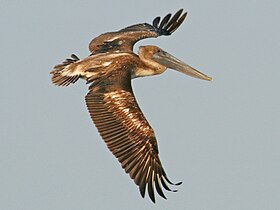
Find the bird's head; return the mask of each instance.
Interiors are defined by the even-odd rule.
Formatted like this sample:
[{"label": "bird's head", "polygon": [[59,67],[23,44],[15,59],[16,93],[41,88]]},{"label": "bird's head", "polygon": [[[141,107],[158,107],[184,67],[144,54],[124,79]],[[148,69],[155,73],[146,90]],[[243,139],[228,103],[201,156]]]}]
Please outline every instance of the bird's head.
[{"label": "bird's head", "polygon": [[161,69],[162,71],[161,73],[167,69],[168,68],[178,71],[185,74],[199,79],[211,81],[213,79],[202,73],[190,66],[186,64],[167,52],[156,46],[152,46],[150,45],[148,46],[140,46],[139,49],[139,56],[141,60],[145,62],[149,66]]}]

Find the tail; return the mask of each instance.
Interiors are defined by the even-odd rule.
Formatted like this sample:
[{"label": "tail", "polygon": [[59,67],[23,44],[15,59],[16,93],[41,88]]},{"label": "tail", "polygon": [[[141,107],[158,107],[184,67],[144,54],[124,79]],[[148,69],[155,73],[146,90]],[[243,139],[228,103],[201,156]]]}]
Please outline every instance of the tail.
[{"label": "tail", "polygon": [[81,75],[77,74],[74,74],[72,66],[78,61],[80,60],[76,55],[72,54],[71,57],[72,58],[67,59],[61,64],[55,66],[53,71],[50,72],[50,74],[54,74],[53,75],[51,79],[53,84],[59,86],[67,86],[72,83],[74,83],[79,79]]}]

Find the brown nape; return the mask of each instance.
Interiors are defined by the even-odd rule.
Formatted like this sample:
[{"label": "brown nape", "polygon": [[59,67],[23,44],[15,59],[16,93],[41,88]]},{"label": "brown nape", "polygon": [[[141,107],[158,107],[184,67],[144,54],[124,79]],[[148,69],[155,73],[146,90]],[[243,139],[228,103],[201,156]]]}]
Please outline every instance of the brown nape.
[{"label": "brown nape", "polygon": [[152,58],[152,56],[160,50],[160,48],[156,46],[148,45],[150,46],[140,46],[139,49],[139,56],[140,60],[146,65],[141,68],[140,66],[135,72],[136,77],[145,76],[157,75],[163,73],[167,68],[159,63],[154,61]]}]

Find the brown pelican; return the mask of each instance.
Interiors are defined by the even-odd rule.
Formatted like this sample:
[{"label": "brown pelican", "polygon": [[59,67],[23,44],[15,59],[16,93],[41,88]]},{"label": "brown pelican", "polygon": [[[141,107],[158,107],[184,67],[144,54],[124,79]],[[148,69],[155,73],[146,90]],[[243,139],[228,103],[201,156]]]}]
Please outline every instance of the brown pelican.
[{"label": "brown pelican", "polygon": [[155,197],[154,193],[155,189],[161,197],[166,198],[163,192],[163,188],[168,191],[176,191],[169,188],[168,184],[173,185],[178,185],[182,183],[173,184],[168,178],[161,164],[156,138],[154,132],[141,111],[134,96],[131,85],[131,79],[135,78],[160,74],[164,72],[168,67],[193,77],[205,80],[211,80],[211,78],[198,71],[156,46],[140,46],[138,55],[133,52],[133,47],[136,42],[142,39],[146,38],[171,35],[183,22],[187,14],[181,9],[174,15],[168,14],[163,19],[156,17],[153,21],[152,25],[146,23],[133,25],[115,32],[104,33],[90,41],[89,48],[91,55],[81,60],[76,55],[72,54],[70,59],[66,59],[62,64],[55,66],[53,71],[51,71],[53,83],[58,86],[67,86],[81,78],[90,83],[89,91],[85,98],[87,107],[91,117],[105,143],[109,149],[119,161],[124,169],[139,187],[140,193],[144,198],[146,189],[152,201],[155,202]]}]

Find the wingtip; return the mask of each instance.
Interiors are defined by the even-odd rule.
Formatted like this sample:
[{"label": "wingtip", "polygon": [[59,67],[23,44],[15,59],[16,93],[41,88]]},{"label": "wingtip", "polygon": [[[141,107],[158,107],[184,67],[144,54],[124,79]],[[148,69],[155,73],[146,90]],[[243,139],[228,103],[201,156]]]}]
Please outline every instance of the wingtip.
[{"label": "wingtip", "polygon": [[174,185],[178,186],[181,185],[183,182],[179,182]]},{"label": "wingtip", "polygon": [[158,28],[159,23],[161,19],[160,16],[156,16],[158,17],[154,18],[152,25],[156,28]]},{"label": "wingtip", "polygon": [[156,30],[158,34],[159,35],[163,35],[167,36],[172,34],[182,23],[185,19],[187,15],[187,12],[182,12],[185,10],[181,9],[180,8],[172,17],[172,14],[170,13],[165,16],[161,21],[161,19],[160,17],[156,17],[153,21],[153,26]]}]

